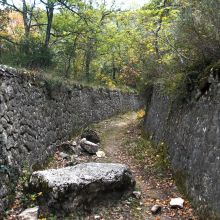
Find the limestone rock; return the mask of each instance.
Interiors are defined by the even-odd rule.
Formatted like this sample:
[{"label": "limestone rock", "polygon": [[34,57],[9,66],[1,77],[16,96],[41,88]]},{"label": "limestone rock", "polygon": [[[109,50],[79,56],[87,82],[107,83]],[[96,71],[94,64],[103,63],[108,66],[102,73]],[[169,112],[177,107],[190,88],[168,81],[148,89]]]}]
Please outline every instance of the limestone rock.
[{"label": "limestone rock", "polygon": [[84,138],[89,141],[98,144],[96,143],[100,143],[100,138],[97,133],[93,130],[89,129],[85,129],[87,130],[84,130],[81,136],[82,140]]},{"label": "limestone rock", "polygon": [[88,141],[84,138],[80,141],[80,146],[87,152],[91,154],[96,154],[96,153],[98,150],[99,146],[96,144],[92,142]]},{"label": "limestone rock", "polygon": [[66,160],[70,159],[70,155],[63,152],[60,152],[59,155],[62,160]]},{"label": "limestone rock", "polygon": [[98,158],[102,158],[106,156],[105,153],[106,152],[101,151],[97,151],[96,154]]},{"label": "limestone rock", "polygon": [[29,208],[25,210],[21,213],[18,215],[18,219],[21,220],[36,220],[38,219],[39,207],[35,207],[33,208]]},{"label": "limestone rock", "polygon": [[76,141],[72,141],[72,146],[75,147],[77,146],[77,142]]},{"label": "limestone rock", "polygon": [[134,188],[135,182],[130,171],[128,170],[127,166],[121,164],[101,163],[86,163],[82,164],[79,164],[75,166],[58,169],[54,169],[42,171],[38,171],[33,173],[30,180],[30,187],[36,192],[43,192],[44,199],[50,209],[68,212],[72,211],[77,207],[82,205],[91,203],[92,200],[97,198],[102,200],[102,198],[106,199],[106,195],[116,196],[114,195],[120,196],[124,194],[124,192],[130,192]]},{"label": "limestone rock", "polygon": [[183,208],[184,206],[184,200],[181,198],[173,198],[172,200],[171,198],[170,204],[171,208]]},{"label": "limestone rock", "polygon": [[154,205],[151,209],[152,214],[155,215],[160,213],[162,208],[160,208],[162,207],[158,205]]},{"label": "limestone rock", "polygon": [[133,191],[133,195],[138,199],[142,198],[141,197],[141,192],[139,191]]}]

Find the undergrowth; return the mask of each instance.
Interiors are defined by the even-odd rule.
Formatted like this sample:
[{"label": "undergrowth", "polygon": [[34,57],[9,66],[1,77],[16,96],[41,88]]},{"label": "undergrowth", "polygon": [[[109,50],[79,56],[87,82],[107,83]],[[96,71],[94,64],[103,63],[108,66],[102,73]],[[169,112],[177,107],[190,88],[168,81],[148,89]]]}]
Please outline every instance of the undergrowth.
[{"label": "undergrowth", "polygon": [[[162,142],[160,144],[156,145],[152,143],[153,142],[149,140],[142,136],[132,141],[131,140],[127,140],[125,144],[128,155],[134,158],[136,162],[144,167],[145,171],[154,170],[154,172],[159,174],[163,174],[168,170],[170,169],[170,164],[167,153],[167,149],[166,145]],[[147,169],[151,167],[152,169]]]},{"label": "undergrowth", "polygon": [[[54,91],[57,87],[66,86],[74,86],[76,85],[84,87],[91,87],[95,89],[99,89],[103,88],[111,90],[119,90],[123,92],[132,93],[137,93],[137,90],[128,86],[119,83],[114,86],[112,86],[108,84],[103,84],[96,80],[87,82],[86,80],[77,79],[73,78],[67,78],[52,68],[21,68],[20,66],[9,64],[10,66],[11,67],[16,69],[18,73],[25,77],[26,75],[27,77],[35,79],[37,76],[38,80],[34,83],[40,83],[40,85],[45,85],[49,92],[50,94],[52,89],[54,89]],[[10,67],[6,65],[6,67],[8,67],[9,68]]]}]

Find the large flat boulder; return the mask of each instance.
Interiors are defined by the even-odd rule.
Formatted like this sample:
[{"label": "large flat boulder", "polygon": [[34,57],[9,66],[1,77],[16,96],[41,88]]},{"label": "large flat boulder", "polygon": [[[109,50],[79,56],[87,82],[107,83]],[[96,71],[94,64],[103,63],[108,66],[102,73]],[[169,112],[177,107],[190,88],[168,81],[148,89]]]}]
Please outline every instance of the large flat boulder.
[{"label": "large flat boulder", "polygon": [[131,173],[126,165],[119,164],[105,163],[86,163],[82,164],[79,164],[75,166],[58,169],[53,169],[42,171],[38,171],[33,173],[30,180],[30,185],[32,189],[36,192],[42,192],[44,203],[45,201],[50,209],[62,211],[63,210],[66,212],[72,212],[76,207],[80,206],[87,205],[93,200],[97,198],[99,199],[106,198],[107,195],[113,195],[111,196],[119,195],[123,195],[123,193],[132,191],[134,187],[135,183]]}]

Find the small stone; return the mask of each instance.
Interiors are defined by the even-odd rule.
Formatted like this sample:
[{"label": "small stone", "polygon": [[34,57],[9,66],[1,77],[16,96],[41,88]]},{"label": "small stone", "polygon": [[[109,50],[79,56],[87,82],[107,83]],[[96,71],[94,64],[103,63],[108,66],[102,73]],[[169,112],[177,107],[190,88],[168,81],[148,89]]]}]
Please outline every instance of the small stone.
[{"label": "small stone", "polygon": [[140,199],[141,197],[141,192],[139,191],[134,191],[133,194],[137,199]]},{"label": "small stone", "polygon": [[105,154],[106,153],[102,151],[98,151],[97,153],[96,151],[96,154],[98,158],[102,158],[106,156]]},{"label": "small stone", "polygon": [[21,213],[18,215],[18,219],[21,220],[36,220],[38,219],[39,207],[33,207],[35,208],[30,208],[25,210]]},{"label": "small stone", "polygon": [[172,198],[170,202],[170,203],[171,208],[181,208],[181,210],[184,206],[184,200],[181,198]]},{"label": "small stone", "polygon": [[131,203],[131,202],[126,200],[125,203],[125,204],[130,205]]},{"label": "small stone", "polygon": [[84,130],[81,136],[81,138],[87,138],[85,139],[91,142],[96,144],[99,143],[100,143],[100,138],[97,133],[93,130],[89,129],[85,129],[87,130]]},{"label": "small stone", "polygon": [[72,144],[73,147],[76,147],[77,146],[77,142],[75,141],[73,141]]},{"label": "small stone", "polygon": [[141,211],[143,209],[140,207],[135,208],[139,211]]},{"label": "small stone", "polygon": [[62,160],[66,160],[70,159],[70,155],[66,154],[67,153],[60,152],[59,155],[60,156]]},{"label": "small stone", "polygon": [[96,154],[97,150],[98,152],[98,148],[99,146],[98,145],[92,142],[88,141],[84,138],[80,141],[80,146],[87,152],[90,154]]},{"label": "small stone", "polygon": [[161,208],[162,210],[161,206],[157,205],[154,205],[151,209],[152,214],[155,215],[161,212]]}]

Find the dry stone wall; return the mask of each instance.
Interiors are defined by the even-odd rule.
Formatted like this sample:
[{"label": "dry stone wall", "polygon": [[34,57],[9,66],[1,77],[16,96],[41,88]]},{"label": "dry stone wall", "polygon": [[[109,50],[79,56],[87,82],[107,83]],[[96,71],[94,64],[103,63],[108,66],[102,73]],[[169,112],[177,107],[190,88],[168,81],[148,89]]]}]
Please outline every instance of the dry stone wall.
[{"label": "dry stone wall", "polygon": [[192,200],[199,212],[201,219],[220,219],[220,85],[219,80],[216,79],[212,81],[209,91],[201,97],[198,101],[193,101],[189,104],[175,105],[171,101],[169,97],[162,95],[158,88],[154,88],[153,94],[150,102],[147,107],[148,111],[145,120],[145,130],[153,139],[157,143],[162,141],[167,144],[169,156],[176,174],[176,179],[180,185]]},{"label": "dry stone wall", "polygon": [[101,88],[99,89],[85,87],[78,85],[68,86],[45,80],[38,76],[31,76],[23,72],[21,73],[14,69],[2,66],[0,66],[0,213],[3,213],[8,204],[18,177],[24,166],[30,167],[34,164],[41,163],[55,150],[55,146],[62,142],[67,140],[77,131],[91,123],[99,121],[120,113],[139,109],[142,105],[141,99],[137,94],[131,93],[124,93],[117,90],[113,91]]}]

